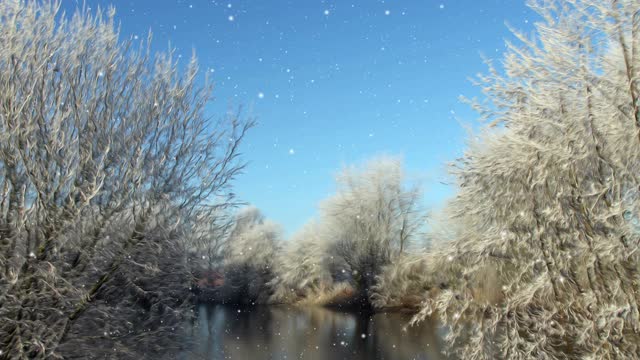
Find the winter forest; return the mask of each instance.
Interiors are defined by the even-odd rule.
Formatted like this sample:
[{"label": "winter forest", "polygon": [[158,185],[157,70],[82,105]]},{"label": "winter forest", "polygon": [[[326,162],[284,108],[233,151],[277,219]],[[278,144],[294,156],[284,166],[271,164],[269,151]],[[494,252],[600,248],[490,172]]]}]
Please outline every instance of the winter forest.
[{"label": "winter forest", "polygon": [[[474,112],[479,125],[469,130],[462,155],[446,165],[455,190],[442,207],[431,208],[424,203],[425,188],[407,171],[402,154],[372,154],[367,161],[334,165],[334,191],[317,205],[315,217],[290,234],[234,189],[252,163],[244,154],[247,136],[265,126],[240,108],[214,115],[209,105],[216,100],[215,73],[201,69],[196,55],[182,59],[170,45],[157,52],[151,36],[123,37],[114,8],[78,8],[69,14],[58,1],[0,0],[0,359],[282,359],[540,359],[640,359],[640,3],[636,0],[531,0],[526,4],[538,15],[530,33],[509,27],[515,41],[507,40],[503,53],[486,60],[485,71],[471,80],[483,96],[463,99]],[[295,344],[298,330],[309,345]]]}]

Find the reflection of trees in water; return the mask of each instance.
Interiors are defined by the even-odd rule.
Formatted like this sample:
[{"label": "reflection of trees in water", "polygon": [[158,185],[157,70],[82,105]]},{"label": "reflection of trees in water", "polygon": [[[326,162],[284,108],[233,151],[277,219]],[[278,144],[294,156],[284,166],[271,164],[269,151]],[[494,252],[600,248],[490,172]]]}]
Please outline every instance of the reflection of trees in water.
[{"label": "reflection of trees in water", "polygon": [[244,309],[235,307],[213,306],[202,305],[198,309],[197,320],[192,329],[192,335],[195,339],[195,347],[187,357],[192,358],[212,359],[216,360],[225,358],[252,359],[262,352],[268,353],[264,350],[269,348],[273,340],[271,312],[266,308],[261,307]]},{"label": "reflection of trees in water", "polygon": [[192,354],[187,358],[219,359],[279,359],[284,358],[313,359],[443,359],[439,352],[441,341],[435,323],[424,322],[408,331],[402,331],[410,319],[408,315],[396,313],[366,314],[339,312],[317,307],[313,308],[302,308],[281,306],[273,307],[258,307],[242,309],[219,306],[201,306],[198,313],[198,322],[193,329],[195,344]]},{"label": "reflection of trees in water", "polygon": [[[440,353],[444,344],[442,334],[436,321],[429,320],[424,323],[417,326],[408,327],[411,316],[407,314],[395,313],[382,313],[376,315],[372,322],[371,326],[375,333],[371,336],[375,339],[384,338],[384,341],[379,342],[379,352],[384,354],[383,358],[388,359],[442,359],[446,358]],[[403,328],[407,328],[406,332]]]}]

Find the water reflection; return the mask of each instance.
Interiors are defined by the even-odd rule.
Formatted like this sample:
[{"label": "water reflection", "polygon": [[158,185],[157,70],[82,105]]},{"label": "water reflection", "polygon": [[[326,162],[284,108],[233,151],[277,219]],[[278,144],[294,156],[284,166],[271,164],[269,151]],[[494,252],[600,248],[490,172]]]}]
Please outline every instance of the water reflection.
[{"label": "water reflection", "polygon": [[193,351],[185,357],[192,359],[331,359],[422,359],[437,360],[446,358],[440,354],[442,341],[441,332],[434,323],[426,322],[403,331],[409,319],[409,315],[397,313],[365,314],[339,312],[322,308],[303,308],[279,306],[273,307],[235,308],[230,307],[201,305],[198,310],[197,322],[192,328],[194,343]]}]

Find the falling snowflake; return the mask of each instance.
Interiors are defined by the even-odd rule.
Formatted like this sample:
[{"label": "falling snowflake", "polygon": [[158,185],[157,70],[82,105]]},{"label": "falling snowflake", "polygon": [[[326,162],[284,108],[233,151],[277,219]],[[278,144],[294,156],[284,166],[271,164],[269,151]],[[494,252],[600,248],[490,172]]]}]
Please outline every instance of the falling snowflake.
[{"label": "falling snowflake", "polygon": [[295,153],[295,151],[292,147],[290,150],[289,148],[289,153],[290,155],[294,155]]},{"label": "falling snowflake", "polygon": [[235,19],[233,15],[229,15],[228,17],[228,21],[233,22]]},{"label": "falling snowflake", "polygon": [[384,14],[385,12],[385,15],[388,15],[386,16],[390,15],[390,10],[385,10]]},{"label": "falling snowflake", "polygon": [[264,94],[263,92],[259,92],[257,96],[259,97],[257,98],[263,99],[265,95]]},{"label": "falling snowflake", "polygon": [[439,7],[440,9],[444,9],[445,5],[444,4],[440,4]]},{"label": "falling snowflake", "polygon": [[327,9],[324,10],[324,15],[327,16],[330,14],[330,11]]}]

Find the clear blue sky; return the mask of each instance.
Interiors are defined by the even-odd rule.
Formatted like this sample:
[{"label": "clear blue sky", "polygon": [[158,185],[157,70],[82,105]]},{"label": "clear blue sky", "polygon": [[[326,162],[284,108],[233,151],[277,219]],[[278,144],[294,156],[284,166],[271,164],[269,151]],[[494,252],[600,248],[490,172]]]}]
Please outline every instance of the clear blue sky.
[{"label": "clear blue sky", "polygon": [[[144,37],[150,28],[154,34],[154,48],[163,50],[170,41],[186,62],[195,48],[203,71],[210,71],[215,83],[215,101],[210,108],[212,115],[224,113],[230,106],[244,105],[246,114],[256,117],[259,124],[249,135],[243,147],[244,158],[250,162],[246,172],[237,182],[236,191],[242,199],[261,208],[268,217],[282,224],[289,235],[316,214],[318,202],[332,193],[334,186],[333,177],[341,166],[361,162],[375,155],[386,154],[403,156],[409,175],[422,182],[425,192],[425,206],[438,208],[455,190],[440,183],[448,181],[446,164],[463,153],[467,133],[462,124],[476,124],[476,114],[458,100],[459,95],[478,96],[479,92],[468,79],[485,70],[480,54],[500,61],[505,39],[511,38],[505,22],[519,29],[530,30],[536,18],[521,0],[394,0],[390,1],[245,0],[240,1],[86,0],[86,4],[94,9],[99,5],[115,4],[124,37]],[[83,1],[64,0],[65,8],[70,9]]]}]

